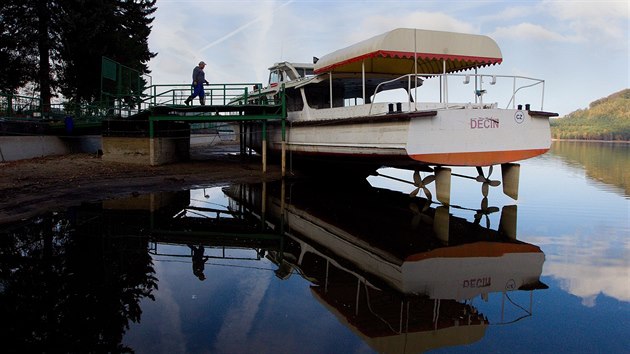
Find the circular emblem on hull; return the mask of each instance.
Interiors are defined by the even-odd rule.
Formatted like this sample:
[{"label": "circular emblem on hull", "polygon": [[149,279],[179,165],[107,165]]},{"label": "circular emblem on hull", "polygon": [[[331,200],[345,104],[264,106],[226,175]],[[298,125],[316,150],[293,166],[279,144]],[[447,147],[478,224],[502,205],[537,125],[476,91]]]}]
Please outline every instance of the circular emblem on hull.
[{"label": "circular emblem on hull", "polygon": [[516,123],[521,124],[524,120],[524,112],[519,110],[519,111],[516,112],[514,118],[516,122]]}]

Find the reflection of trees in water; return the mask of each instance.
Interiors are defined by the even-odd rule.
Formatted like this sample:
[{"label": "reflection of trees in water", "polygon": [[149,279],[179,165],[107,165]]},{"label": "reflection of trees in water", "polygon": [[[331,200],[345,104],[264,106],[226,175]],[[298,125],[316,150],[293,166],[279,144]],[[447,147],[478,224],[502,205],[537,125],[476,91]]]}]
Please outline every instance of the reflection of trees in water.
[{"label": "reflection of trees in water", "polygon": [[0,336],[5,344],[15,343],[21,352],[42,351],[83,352],[117,352],[127,350],[121,342],[130,320],[138,323],[141,315],[140,300],[145,297],[153,299],[152,290],[158,288],[151,259],[147,251],[147,237],[132,237],[108,236],[110,230],[100,212],[80,216],[74,215],[48,214],[24,225],[20,225],[0,234],[0,315],[4,324]]},{"label": "reflection of trees in water", "polygon": [[616,143],[582,142],[584,141],[558,141],[553,143],[550,153],[561,157],[571,164],[576,164],[584,168],[588,176],[596,180],[622,188],[626,195],[630,195],[630,176],[626,171],[630,171],[630,144]]}]

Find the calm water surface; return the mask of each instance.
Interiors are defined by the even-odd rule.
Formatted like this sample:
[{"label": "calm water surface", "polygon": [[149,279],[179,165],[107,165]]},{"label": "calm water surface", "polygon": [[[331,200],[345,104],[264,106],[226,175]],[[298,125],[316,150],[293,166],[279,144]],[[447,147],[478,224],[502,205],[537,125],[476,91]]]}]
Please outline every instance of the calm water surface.
[{"label": "calm water surface", "polygon": [[[230,353],[511,352],[627,353],[630,348],[630,191],[630,145],[563,142],[554,144],[548,155],[522,162],[519,201],[512,200],[493,187],[484,201],[479,183],[469,179],[453,179],[451,207],[428,202],[424,190],[411,199],[414,186],[385,176],[413,181],[410,171],[387,169],[365,181],[331,183],[318,178],[250,185],[232,185],[179,192],[150,194],[99,203],[89,203],[0,227],[0,301],[3,351],[36,352],[113,352],[164,353],[203,352]],[[453,169],[453,173],[476,175],[474,169]],[[501,178],[498,168],[490,179]],[[431,183],[428,192],[436,195]]]}]

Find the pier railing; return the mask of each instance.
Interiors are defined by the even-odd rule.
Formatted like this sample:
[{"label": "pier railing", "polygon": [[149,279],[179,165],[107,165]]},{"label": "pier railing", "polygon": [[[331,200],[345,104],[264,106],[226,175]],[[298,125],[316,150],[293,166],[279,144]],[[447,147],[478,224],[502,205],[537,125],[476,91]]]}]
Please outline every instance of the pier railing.
[{"label": "pier railing", "polygon": [[7,117],[21,117],[25,119],[29,119],[36,118],[41,116],[41,100],[37,97],[33,97],[20,95],[6,94],[0,94],[0,116]]},{"label": "pier railing", "polygon": [[107,107],[99,103],[91,104],[75,104],[71,102],[53,103],[45,107],[40,97],[8,94],[0,94],[0,117],[16,120],[61,120],[69,116],[78,118],[89,121],[92,120],[97,121],[108,114],[113,112],[112,107]]},{"label": "pier railing", "polygon": [[[184,101],[193,94],[193,87],[189,84],[164,84],[162,85],[152,85],[145,89],[145,97],[142,101],[142,108],[144,109],[159,105],[184,105]],[[227,84],[217,83],[211,83],[204,86],[206,101],[206,105],[227,105],[239,98],[246,97],[256,87],[262,86],[260,83],[231,83]],[[198,105],[198,98],[194,99],[193,104]]]},{"label": "pier railing", "polygon": [[[0,117],[24,120],[61,120],[69,116],[76,120],[87,121],[98,121],[106,117],[126,117],[138,113],[139,111],[162,105],[183,106],[186,99],[194,92],[191,84],[157,84],[146,87],[140,96],[124,96],[116,97],[106,94],[102,95],[103,101],[90,104],[76,104],[71,102],[53,103],[45,109],[40,98],[20,95],[0,94]],[[262,87],[260,83],[212,83],[204,86],[206,100],[205,105],[220,105],[237,104],[248,102],[249,94],[257,87]],[[281,104],[272,100],[263,102],[260,104]],[[195,98],[191,105],[199,105],[199,99]]]}]

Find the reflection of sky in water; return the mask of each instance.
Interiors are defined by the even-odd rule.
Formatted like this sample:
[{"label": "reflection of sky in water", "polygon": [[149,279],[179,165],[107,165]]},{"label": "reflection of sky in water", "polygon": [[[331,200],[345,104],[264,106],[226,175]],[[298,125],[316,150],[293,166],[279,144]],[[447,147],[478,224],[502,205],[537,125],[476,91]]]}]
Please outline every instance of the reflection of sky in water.
[{"label": "reflection of sky in water", "polygon": [[[478,298],[472,302],[492,323],[482,342],[471,346],[444,348],[435,352],[466,352],[478,350],[485,352],[509,351],[514,352],[599,352],[603,350],[611,352],[626,352],[630,343],[624,334],[630,329],[628,321],[630,296],[630,220],[629,200],[619,187],[608,185],[588,177],[582,166],[565,162],[561,157],[548,154],[521,163],[519,200],[515,202],[501,193],[501,187],[490,189],[489,204],[500,207],[513,204],[518,206],[518,239],[541,247],[546,257],[541,280],[551,287],[546,290],[533,293],[533,317],[504,326],[497,323],[513,321],[523,315],[523,311],[500,293],[490,294],[488,303]],[[452,183],[452,204],[473,208],[478,207],[481,196],[479,184],[471,180],[454,179]],[[413,190],[414,186],[378,177],[369,177],[372,185],[407,192]],[[511,300],[527,309],[530,300],[528,291],[508,293]],[[412,173],[404,170],[382,169],[382,173],[412,181]],[[450,208],[450,213],[472,221],[474,212]],[[475,176],[477,172],[472,168],[453,168],[453,173]],[[497,229],[500,213],[491,214],[491,229]],[[617,338],[603,346],[596,338]],[[497,179],[502,175],[496,167],[492,176]],[[506,304],[504,314],[496,303]],[[556,339],[544,340],[553,332]],[[522,343],[525,337],[528,343],[525,350]],[[434,185],[428,187],[435,196]]]},{"label": "reflection of sky in water", "polygon": [[[472,305],[490,321],[482,339],[470,345],[437,349],[436,352],[570,352],[622,352],[630,343],[623,335],[629,329],[630,301],[628,202],[618,190],[589,179],[580,167],[565,163],[558,157],[546,155],[522,163],[519,201],[514,201],[502,194],[500,188],[491,188],[488,205],[500,207],[514,204],[518,206],[517,239],[541,247],[546,256],[541,281],[549,285],[549,289],[530,292],[489,293],[486,301],[480,297],[472,298]],[[273,273],[277,266],[267,260],[208,260],[205,267],[206,280],[200,281],[193,273],[190,258],[153,256],[159,283],[155,301],[144,299],[142,305],[143,313],[141,325],[132,324],[124,343],[147,352],[228,352],[232,353],[301,352],[305,348],[313,352],[371,352],[369,346],[356,335],[343,319],[323,307],[311,294],[309,282],[295,273],[287,280],[279,280]],[[480,183],[465,179],[454,179],[452,186],[452,204],[463,208],[449,208],[452,214],[472,222],[482,200]],[[191,206],[224,210],[229,201],[219,187],[191,191]],[[415,186],[381,177],[369,177],[371,185],[410,193]],[[189,247],[160,245],[157,253],[190,255]],[[381,173],[412,181],[412,171],[383,169]],[[230,250],[227,255],[244,258],[252,256],[252,250]],[[500,212],[490,215],[491,228],[497,230],[500,216]],[[475,176],[474,168],[455,168],[452,172]],[[492,179],[501,179],[498,167],[492,174]],[[206,256],[221,253],[207,247]],[[604,343],[605,337],[619,339]],[[527,316],[530,305],[534,315]],[[434,185],[428,187],[435,196]],[[203,217],[204,211],[193,216]]]},{"label": "reflection of sky in water", "polygon": [[[629,200],[624,198],[621,189],[588,178],[583,169],[566,163],[557,156],[545,155],[522,163],[518,202],[502,194],[501,187],[490,189],[488,205],[501,206],[514,204],[518,206],[518,221],[517,239],[540,246],[546,255],[543,274],[557,279],[564,290],[581,298],[584,305],[593,306],[599,293],[630,303],[630,251]],[[482,197],[479,182],[458,178],[452,181],[451,204],[474,208],[478,208]],[[414,186],[380,177],[370,177],[369,181],[375,186],[410,193]],[[380,173],[412,181],[412,171],[389,169],[381,169]],[[451,208],[450,213],[473,221],[474,212]],[[453,173],[476,176],[475,168],[452,168]],[[490,217],[492,229],[497,229],[500,213],[492,213]],[[501,173],[499,168],[495,168],[492,175],[493,179],[500,179]],[[428,187],[435,196],[434,183]]]},{"label": "reflection of sky in water", "polygon": [[[228,199],[221,190],[222,187],[213,187],[209,188],[205,188],[193,190],[190,191],[190,206],[202,208],[208,208],[218,210],[227,210]],[[207,212],[196,210],[194,211],[188,211],[188,217],[216,217],[216,212]],[[226,214],[222,214],[222,217],[230,217]]]},{"label": "reflection of sky in water", "polygon": [[[201,281],[193,274],[191,259],[173,257],[168,255],[191,255],[189,247],[158,244],[157,256],[153,256],[156,273],[159,280],[155,301],[144,299],[142,305],[143,313],[141,325],[133,324],[125,339],[125,343],[144,352],[159,353],[193,352],[254,353],[275,353],[279,352],[296,353],[305,348],[319,348],[321,353],[330,353],[342,348],[351,350],[352,346],[365,349],[365,344],[348,340],[353,337],[350,331],[328,312],[322,317],[322,307],[315,301],[304,301],[312,298],[308,282],[295,273],[289,279],[280,281],[273,272],[278,267],[266,259],[256,260],[256,252],[251,249],[224,249],[205,247],[205,255],[219,257],[225,253],[226,257],[249,258],[253,260],[230,260],[210,258],[205,264],[205,280]],[[218,187],[190,191],[191,206],[227,210],[228,199]],[[189,217],[204,217],[204,212],[196,212]],[[208,211],[208,217],[215,217],[216,213]],[[329,330],[334,331],[337,335],[331,338]]]},{"label": "reflection of sky in water", "polygon": [[[563,289],[581,298],[584,305],[593,306],[597,295],[601,293],[622,301],[630,302],[630,253],[629,200],[608,188],[602,183],[588,179],[583,170],[567,165],[560,158],[547,157],[524,164],[522,180],[528,181],[520,188],[527,193],[519,219],[524,218],[537,220],[532,226],[519,233],[521,239],[539,245],[548,257],[542,274],[558,278]],[[554,170],[553,174],[544,172]]]},{"label": "reflection of sky in water", "polygon": [[[132,347],[141,348],[143,352],[160,353],[190,352],[257,353],[298,353],[304,348],[320,348],[320,353],[330,353],[342,348],[351,350],[353,346],[360,348],[364,345],[360,342],[350,343],[351,333],[330,313],[323,313],[320,305],[312,299],[307,281],[295,273],[287,280],[276,279],[273,271],[277,267],[267,260],[255,261],[242,261],[208,260],[205,269],[206,280],[200,281],[193,275],[190,259],[183,261],[173,261],[167,257],[156,256],[154,262],[159,282],[155,301],[145,299],[142,304],[143,314],[141,325],[133,325],[124,341]],[[166,246],[159,249],[161,253],[185,254],[190,249],[179,246]],[[251,251],[232,251],[231,255],[237,257],[251,256]],[[331,331],[337,334],[331,338]]]}]

